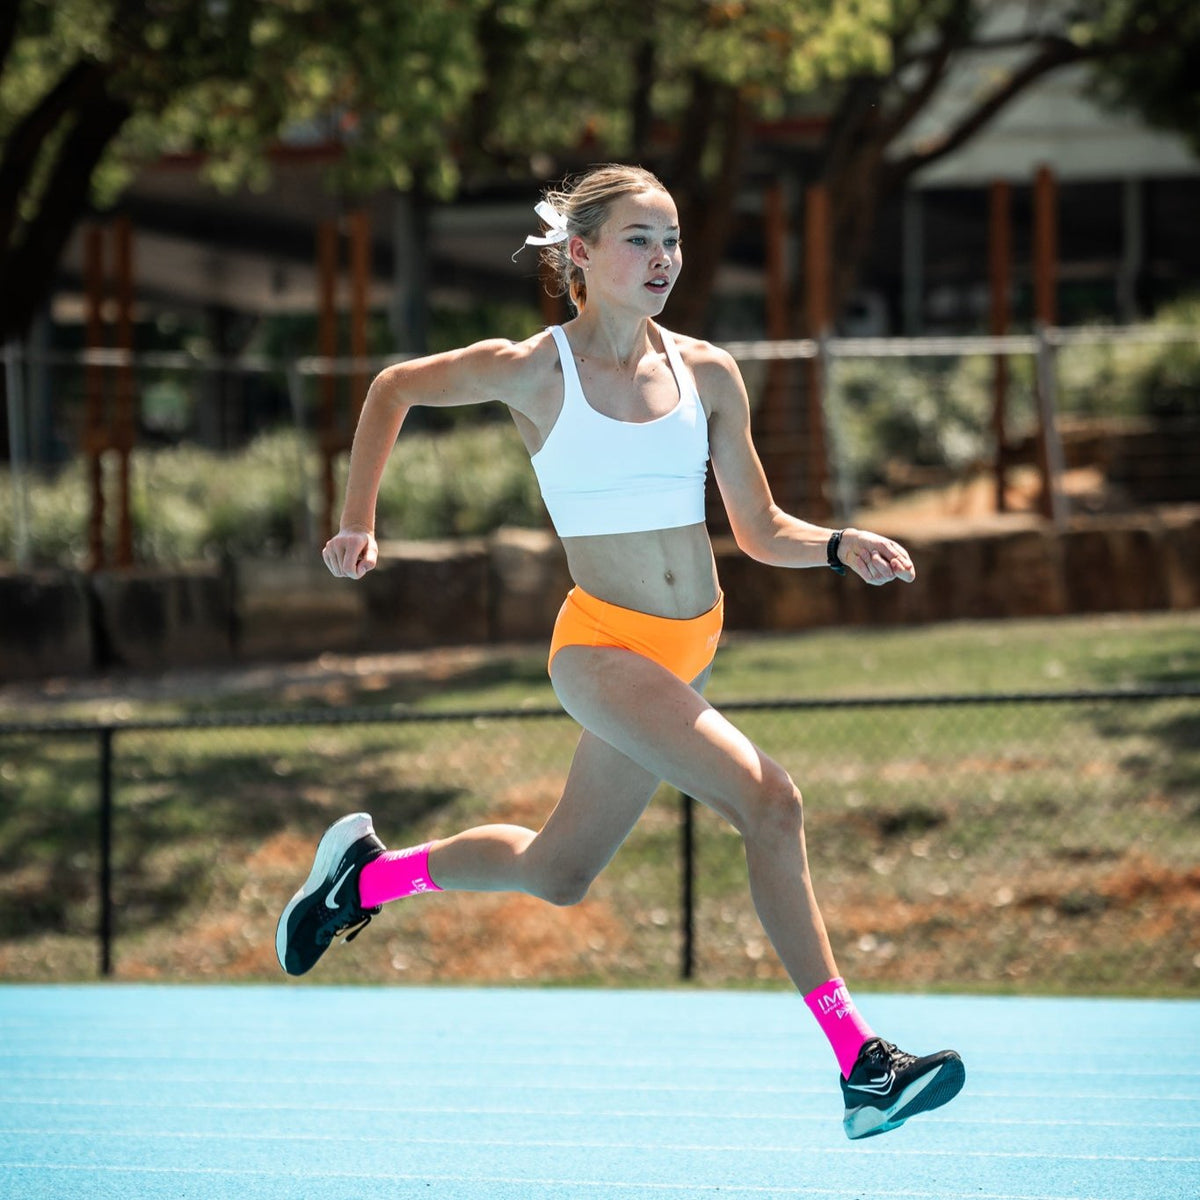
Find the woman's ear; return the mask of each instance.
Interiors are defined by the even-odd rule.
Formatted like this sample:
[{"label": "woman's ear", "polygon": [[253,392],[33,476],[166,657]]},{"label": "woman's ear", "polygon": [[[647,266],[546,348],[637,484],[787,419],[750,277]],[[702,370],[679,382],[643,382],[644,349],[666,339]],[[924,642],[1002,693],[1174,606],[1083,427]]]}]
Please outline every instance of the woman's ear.
[{"label": "woman's ear", "polygon": [[568,243],[568,254],[573,264],[582,270],[586,270],[590,265],[590,249],[582,236],[573,234]]}]

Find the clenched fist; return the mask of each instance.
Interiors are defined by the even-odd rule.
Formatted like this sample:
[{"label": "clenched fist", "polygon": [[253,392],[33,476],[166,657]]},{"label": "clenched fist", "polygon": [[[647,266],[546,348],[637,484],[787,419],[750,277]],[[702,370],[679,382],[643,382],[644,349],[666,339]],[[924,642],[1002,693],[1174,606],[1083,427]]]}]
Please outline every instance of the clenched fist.
[{"label": "clenched fist", "polygon": [[367,531],[342,529],[327,542],[322,552],[323,561],[333,575],[341,578],[360,579],[377,565],[378,549],[374,535]]}]

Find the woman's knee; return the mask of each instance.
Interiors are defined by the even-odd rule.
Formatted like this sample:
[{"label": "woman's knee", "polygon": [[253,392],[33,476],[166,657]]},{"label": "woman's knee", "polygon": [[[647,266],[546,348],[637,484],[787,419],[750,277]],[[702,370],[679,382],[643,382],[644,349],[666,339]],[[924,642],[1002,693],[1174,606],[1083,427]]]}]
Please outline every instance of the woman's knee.
[{"label": "woman's knee", "polygon": [[592,873],[586,870],[561,867],[552,871],[540,873],[530,880],[530,892],[549,903],[561,907],[568,907],[581,903],[586,897],[594,878]]},{"label": "woman's knee", "polygon": [[803,825],[803,803],[800,791],[786,770],[772,760],[766,760],[748,805],[743,835],[759,834],[774,837],[798,835]]},{"label": "woman's knee", "polygon": [[546,853],[535,838],[524,855],[524,891],[558,907],[574,906],[584,900],[597,873],[586,864],[561,853]]}]

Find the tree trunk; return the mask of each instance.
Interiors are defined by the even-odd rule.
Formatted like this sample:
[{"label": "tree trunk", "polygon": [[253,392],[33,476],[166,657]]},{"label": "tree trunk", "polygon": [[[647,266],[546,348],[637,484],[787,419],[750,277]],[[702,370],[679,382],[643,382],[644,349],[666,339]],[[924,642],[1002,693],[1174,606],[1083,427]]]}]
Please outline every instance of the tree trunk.
[{"label": "tree trunk", "polygon": [[717,136],[719,161],[711,179],[704,178],[699,168],[704,153],[686,135],[681,150],[681,172],[671,182],[680,200],[686,284],[674,290],[664,318],[670,327],[695,336],[705,336],[711,320],[711,301],[715,289],[716,277],[731,232],[749,125],[749,111],[738,91],[729,88],[714,101],[710,85],[706,95],[694,95],[692,119],[696,121],[695,135],[703,123],[705,132],[694,140],[704,143]]},{"label": "tree trunk", "polygon": [[[41,195],[37,213],[27,224],[13,223],[0,249],[0,342],[25,335],[52,291],[58,262],[75,227],[87,211],[94,170],[115,137],[132,113],[126,102],[111,98],[95,80],[79,94],[73,107],[75,122],[59,147]],[[11,171],[8,184],[18,190],[12,195],[0,196],[0,211],[17,202],[23,182],[20,170]]]}]

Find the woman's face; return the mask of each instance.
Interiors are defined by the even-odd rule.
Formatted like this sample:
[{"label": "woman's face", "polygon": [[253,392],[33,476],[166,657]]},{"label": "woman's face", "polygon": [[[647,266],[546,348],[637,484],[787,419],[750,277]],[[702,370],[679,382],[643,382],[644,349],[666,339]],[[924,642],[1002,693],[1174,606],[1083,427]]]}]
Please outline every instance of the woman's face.
[{"label": "woman's face", "polygon": [[588,304],[597,301],[635,308],[642,315],[654,316],[661,312],[678,276],[682,261],[677,210],[672,198],[663,191],[652,190],[631,194],[614,200],[607,220],[594,243],[588,244],[581,238],[573,239],[572,257],[586,272]]}]

